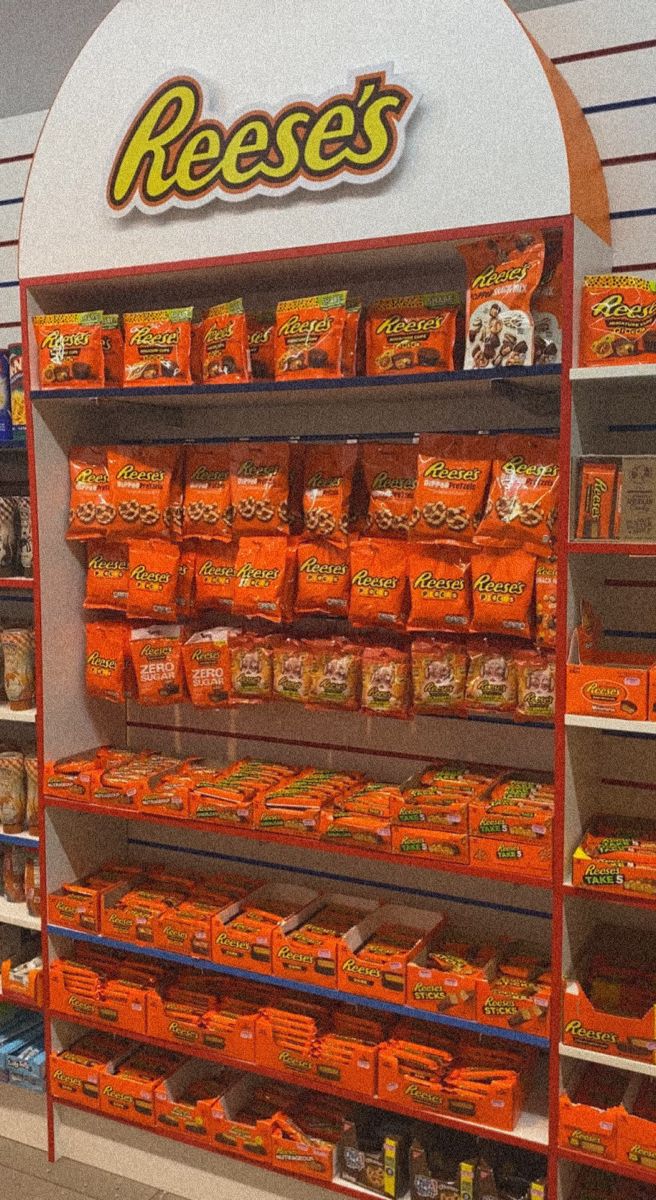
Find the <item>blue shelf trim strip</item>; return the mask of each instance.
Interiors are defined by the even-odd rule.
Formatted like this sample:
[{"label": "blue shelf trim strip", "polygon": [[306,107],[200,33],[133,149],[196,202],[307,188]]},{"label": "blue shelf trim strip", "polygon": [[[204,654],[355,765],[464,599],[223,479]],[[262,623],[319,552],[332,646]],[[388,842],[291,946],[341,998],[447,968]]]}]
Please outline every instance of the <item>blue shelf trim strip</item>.
[{"label": "blue shelf trim strip", "polygon": [[27,848],[38,852],[39,844],[39,839],[25,834],[12,834],[0,833],[0,845],[7,845]]},{"label": "blue shelf trim strip", "polygon": [[583,107],[582,111],[587,115],[602,112],[615,111],[637,107],[647,106],[656,104],[656,96],[652,97],[646,97],[600,104]]},{"label": "blue shelf trim strip", "polygon": [[397,1005],[332,989],[323,988],[308,984],[303,985],[295,981],[219,965],[189,956],[179,955],[153,947],[141,946],[49,924],[48,930],[49,936],[65,938],[123,952],[138,954],[186,967],[194,968],[255,983],[271,985],[285,990],[315,995],[335,1002],[367,1007],[402,1017],[418,1019],[467,1031],[479,1035],[485,1035],[548,1050],[549,1045],[548,1039],[514,1030],[499,1029],[469,1021],[425,1012],[403,1005]]}]

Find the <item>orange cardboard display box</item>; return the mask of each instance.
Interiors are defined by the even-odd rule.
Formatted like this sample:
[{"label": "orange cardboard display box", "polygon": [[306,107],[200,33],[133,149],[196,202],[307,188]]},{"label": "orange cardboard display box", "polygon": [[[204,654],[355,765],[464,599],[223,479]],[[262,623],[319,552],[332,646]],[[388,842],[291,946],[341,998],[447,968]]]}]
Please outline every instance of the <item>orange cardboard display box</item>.
[{"label": "orange cardboard display box", "polygon": [[633,893],[643,896],[656,896],[656,826],[649,820],[643,821],[622,816],[615,817],[598,815],[584,834],[580,844],[575,849],[572,860],[572,884],[580,887],[616,893]]},{"label": "orange cardboard display box", "polygon": [[344,938],[355,925],[380,907],[377,901],[370,901],[338,894],[331,894],[308,918],[297,922],[293,920],[273,930],[272,941],[273,974],[285,978],[299,979],[321,987],[335,987],[338,973],[339,950]]},{"label": "orange cardboard display box", "polygon": [[527,872],[549,876],[552,869],[552,849],[551,844],[544,845],[540,843],[511,837],[473,836],[470,840],[470,861],[472,865],[515,871],[520,875]]},{"label": "orange cardboard display box", "polygon": [[442,913],[425,911],[403,906],[386,905],[381,907],[366,917],[343,937],[339,952],[338,984],[341,990],[358,995],[364,995],[401,1004],[405,1004],[407,965],[416,955],[428,938],[438,929],[445,919]]},{"label": "orange cardboard display box", "polygon": [[77,1104],[95,1110],[100,1109],[100,1097],[101,1075],[116,1069],[134,1050],[134,1043],[102,1033],[94,1033],[85,1035],[65,1050],[51,1053],[49,1061],[49,1077],[53,1099],[72,1100]]},{"label": "orange cardboard display box", "polygon": [[632,1080],[620,1107],[617,1126],[617,1150],[616,1161],[624,1167],[636,1167],[653,1173],[653,1178],[656,1183],[656,1089],[653,1077]]},{"label": "orange cardboard display box", "polygon": [[482,1023],[506,1029],[513,1029],[543,1037],[549,1037],[549,1017],[551,998],[551,976],[549,963],[541,953],[535,952],[532,946],[522,942],[513,942],[502,948],[498,956],[494,973],[491,977],[479,979],[476,984],[476,1019]]},{"label": "orange cardboard display box", "polygon": [[337,1148],[343,1129],[343,1106],[327,1098],[310,1094],[301,1093],[293,1107],[286,1111],[276,1122],[272,1136],[272,1165],[278,1169],[332,1182],[337,1167]]},{"label": "orange cardboard display box", "polygon": [[574,633],[571,641],[567,672],[566,706],[568,713],[635,721],[656,719],[656,713],[652,714],[650,697],[656,698],[656,663],[653,656],[604,648],[601,644],[601,619],[590,604],[584,600],[582,604],[581,623]]},{"label": "orange cardboard display box", "polygon": [[[599,961],[604,953],[591,949],[576,969],[577,977],[565,979],[563,1001],[563,1042],[567,1045],[652,1064],[656,1063],[656,989],[646,961],[641,965],[641,947],[634,946],[633,963],[630,962],[631,941],[624,937],[625,954],[621,965]],[[613,946],[617,944],[618,930],[614,927],[595,931],[595,946]]]},{"label": "orange cardboard display box", "polygon": [[255,1076],[247,1075],[238,1079],[220,1101],[201,1103],[201,1109],[207,1108],[210,1125],[211,1144],[237,1155],[263,1163],[271,1163],[272,1137],[276,1124],[284,1109],[290,1105],[297,1094],[283,1085],[264,1081]]},{"label": "orange cardboard display box", "polygon": [[40,958],[26,962],[26,951],[22,950],[10,957],[3,960],[0,968],[1,988],[0,994],[3,1000],[9,1002],[15,1001],[19,1003],[23,1000],[30,1000],[39,1006],[43,1005],[43,967]]},{"label": "orange cardboard display box", "polygon": [[467,833],[469,797],[464,794],[460,796],[455,789],[442,789],[438,784],[433,787],[407,787],[398,795],[392,795],[390,803],[390,814],[393,826],[413,832],[435,829],[450,833]]},{"label": "orange cardboard display box", "polygon": [[47,795],[58,798],[77,800],[88,802],[91,798],[91,786],[97,775],[108,767],[133,760],[136,756],[130,751],[116,751],[106,746],[83,751],[74,755],[54,760],[46,761],[44,765],[44,790]]},{"label": "orange cardboard display box", "polygon": [[453,932],[448,927],[446,937],[440,932],[435,940],[421,948],[417,956],[408,964],[406,1001],[409,1006],[433,1013],[442,1013],[449,1016],[473,1021],[477,1019],[477,1005],[476,990],[478,981],[488,980],[493,976],[495,954],[494,947],[486,944],[475,945],[454,936]]},{"label": "orange cardboard display box", "polygon": [[245,897],[253,889],[237,879],[217,880],[217,887],[210,894],[202,895],[202,886],[186,900],[175,906],[173,910],[163,913],[155,923],[154,934],[154,944],[163,949],[180,954],[209,959],[211,955],[213,917],[228,905]]},{"label": "orange cardboard display box", "polygon": [[588,1064],[574,1075],[565,1092],[561,1093],[559,1100],[558,1142],[561,1147],[581,1152],[594,1157],[601,1161],[616,1161],[617,1155],[618,1126],[621,1109],[619,1105],[626,1089],[626,1077],[619,1072],[610,1072],[596,1064]]},{"label": "orange cardboard display box", "polygon": [[410,829],[406,827],[394,826],[392,830],[392,852],[403,855],[409,859],[418,858],[464,865],[469,863],[469,838],[467,833],[451,833],[441,829],[418,828]]},{"label": "orange cardboard display box", "polygon": [[246,970],[266,974],[272,974],[272,939],[275,928],[284,931],[294,928],[313,913],[320,906],[320,896],[308,888],[284,886],[273,883],[265,885],[246,899],[238,900],[227,906],[212,918],[212,961],[228,966],[238,966]]},{"label": "orange cardboard display box", "polygon": [[101,931],[103,936],[135,944],[155,945],[155,931],[159,918],[168,916],[178,905],[188,899],[193,887],[193,881],[189,881],[189,887],[149,878],[137,881],[137,885],[127,890],[113,903],[106,903],[101,916]]},{"label": "orange cardboard display box", "polygon": [[164,1050],[141,1047],[118,1063],[101,1070],[99,1078],[100,1112],[109,1116],[116,1116],[136,1124],[155,1128],[155,1093],[169,1077],[174,1076],[185,1061],[178,1055]]},{"label": "orange cardboard display box", "polygon": [[114,907],[133,884],[134,877],[130,872],[130,868],[116,867],[105,867],[75,883],[64,884],[60,890],[49,895],[47,908],[49,924],[100,934],[103,928],[103,916],[106,907]]},{"label": "orange cardboard display box", "polygon": [[256,1063],[256,1021],[263,998],[257,999],[258,993],[253,984],[249,983],[245,992],[233,991],[222,997],[217,1007],[211,1009],[204,1015],[202,1029],[202,1043],[206,1048],[217,1051],[241,1062],[252,1064]]},{"label": "orange cardboard display box", "polygon": [[143,1034],[147,1033],[147,995],[145,987],[134,980],[124,978],[127,973],[116,966],[116,980],[103,979],[90,963],[59,959],[50,962],[49,977],[50,1006],[52,1011],[74,1018],[80,1016],[104,1022],[109,1028],[123,1032]]},{"label": "orange cardboard display box", "polygon": [[211,1145],[210,1124],[208,1117],[208,1105],[218,1104],[234,1081],[234,1074],[228,1070],[207,1062],[188,1060],[176,1071],[156,1087],[154,1094],[154,1124],[157,1129],[172,1130],[192,1138],[200,1144],[207,1146]]}]

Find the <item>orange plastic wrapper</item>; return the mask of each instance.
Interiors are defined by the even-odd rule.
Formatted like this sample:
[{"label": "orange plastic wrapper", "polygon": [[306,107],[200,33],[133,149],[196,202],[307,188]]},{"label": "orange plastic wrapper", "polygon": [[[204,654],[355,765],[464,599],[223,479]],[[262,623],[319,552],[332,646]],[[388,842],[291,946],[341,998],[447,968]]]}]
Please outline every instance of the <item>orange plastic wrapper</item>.
[{"label": "orange plastic wrapper", "polygon": [[255,703],[271,699],[273,673],[271,641],[267,638],[246,634],[240,634],[230,639],[228,646],[230,662],[230,674],[231,692],[234,700],[240,703]]},{"label": "orange plastic wrapper", "polygon": [[427,638],[414,640],[411,647],[412,681],[412,708],[414,713],[429,715],[452,714],[461,711],[464,705],[468,658],[466,648],[456,642],[444,642]]},{"label": "orange plastic wrapper", "polygon": [[128,591],[128,544],[118,543],[100,543],[89,544],[87,557],[86,597],[84,603],[84,609],[104,609],[125,612],[127,607]]},{"label": "orange plastic wrapper", "polygon": [[196,558],[196,552],[194,548],[188,546],[181,549],[180,553],[177,582],[175,599],[178,616],[180,620],[186,620],[194,613],[195,609],[194,591]]},{"label": "orange plastic wrapper", "polygon": [[386,536],[406,538],[415,519],[415,494],[417,483],[417,463],[418,455],[416,446],[396,443],[379,443],[374,442],[363,445],[363,467],[365,482],[369,497],[367,527],[375,536]]},{"label": "orange plastic wrapper", "polygon": [[358,538],[351,541],[351,590],[349,608],[349,621],[358,627],[400,629],[404,628],[407,603],[407,577],[406,548],[403,543],[389,540],[368,538]]},{"label": "orange plastic wrapper", "polygon": [[129,543],[128,550],[129,576],[128,583],[127,614],[129,618],[174,621],[178,615],[177,600],[180,554],[179,547],[159,539],[139,539]]},{"label": "orange plastic wrapper", "polygon": [[341,359],[342,375],[346,377],[354,377],[357,372],[358,341],[362,308],[361,304],[349,303],[347,307],[342,340],[342,354]]},{"label": "orange plastic wrapper", "polygon": [[117,510],[111,499],[106,447],[72,447],[69,454],[70,495],[69,522],[66,538],[70,540],[86,540],[114,536],[117,519]]},{"label": "orange plastic wrapper", "polygon": [[364,649],[362,657],[362,711],[377,715],[404,718],[408,717],[411,676],[410,657],[408,652],[390,647],[371,646]]},{"label": "orange plastic wrapper", "polygon": [[285,537],[268,537],[264,538],[243,538],[239,541],[235,565],[233,610],[235,614],[251,618],[259,617],[277,623],[289,620],[292,610],[296,546]]},{"label": "orange plastic wrapper", "polygon": [[539,560],[536,566],[535,585],[536,636],[537,644],[544,648],[554,648],[556,643],[557,582],[557,566],[555,560]]},{"label": "orange plastic wrapper", "polygon": [[102,333],[102,346],[104,359],[105,379],[105,386],[112,387],[123,387],[123,360],[124,352],[120,318],[118,314],[103,314],[101,323]]},{"label": "orange plastic wrapper", "polygon": [[279,302],[276,311],[275,342],[275,379],[302,379],[335,378],[342,374],[342,345],[346,315],[347,295],[346,291]]},{"label": "orange plastic wrapper", "polygon": [[553,721],[555,717],[555,683],[556,671],[554,654],[541,653],[536,650],[519,650],[515,657],[517,669],[518,698],[516,714],[519,718],[529,721]]},{"label": "orange plastic wrapper", "polygon": [[468,645],[469,662],[465,694],[467,710],[471,712],[488,712],[509,713],[514,712],[517,704],[517,667],[515,659],[515,652],[500,644],[481,640],[480,644],[474,641]]},{"label": "orange plastic wrapper", "polygon": [[350,558],[348,545],[343,541],[336,542],[326,538],[301,540],[297,550],[297,587],[295,605],[295,614],[323,614],[343,617],[347,615],[350,585]]},{"label": "orange plastic wrapper", "polygon": [[585,276],[583,285],[580,343],[580,365],[584,367],[612,365],[626,361],[656,364],[656,281],[631,276],[609,275],[605,276]]},{"label": "orange plastic wrapper", "polygon": [[407,625],[408,631],[467,632],[471,616],[471,565],[466,552],[453,548],[422,542],[408,548],[407,561],[410,609]]},{"label": "orange plastic wrapper", "polygon": [[529,638],[532,632],[532,606],[536,564],[536,557],[522,550],[508,551],[492,551],[473,554],[471,567],[472,575],[473,617],[470,628],[472,632],[499,634],[512,637]]},{"label": "orange plastic wrapper", "polygon": [[159,706],[180,703],[185,697],[182,661],[182,628],[178,625],[154,625],[147,628],[131,629],[130,634],[130,653],[136,679],[137,697],[140,703],[151,706]]},{"label": "orange plastic wrapper", "polygon": [[249,315],[247,319],[248,339],[252,375],[253,379],[274,379],[275,343],[275,324],[271,321]]},{"label": "orange plastic wrapper", "polygon": [[110,532],[121,540],[134,537],[169,537],[172,523],[171,504],[172,487],[179,449],[173,446],[152,446],[130,445],[108,447],[107,454],[111,500],[117,513]]},{"label": "orange plastic wrapper", "polygon": [[612,535],[618,469],[616,464],[608,462],[584,460],[580,465],[580,486],[578,515],[576,533],[577,539],[604,540],[609,539]]},{"label": "orange plastic wrapper", "polygon": [[358,710],[360,697],[362,648],[343,638],[322,640],[318,639],[311,643],[312,651],[311,704],[348,711]]},{"label": "orange plastic wrapper", "polygon": [[124,387],[191,385],[191,373],[191,327],[193,308],[186,308],[128,313],[124,314]]},{"label": "orange plastic wrapper", "polygon": [[246,316],[242,299],[217,305],[210,308],[203,323],[202,364],[202,374],[203,382],[212,383],[240,383],[249,381],[251,377],[251,370]]},{"label": "orange plastic wrapper", "polygon": [[456,332],[456,317],[461,298],[458,293],[422,293],[412,296],[383,298],[375,302],[368,311],[366,330],[366,352],[367,374],[374,376],[407,372],[420,373],[454,370],[453,354]]},{"label": "orange plastic wrapper", "polygon": [[480,545],[519,547],[548,558],[557,527],[559,476],[559,448],[557,439],[537,436],[521,436],[509,434],[498,437],[495,444],[492,477],[485,512],[475,536],[475,542]]},{"label": "orange plastic wrapper", "polygon": [[191,330],[190,355],[190,371],[193,383],[199,384],[202,383],[203,349],[203,321],[192,323]]},{"label": "orange plastic wrapper", "polygon": [[466,315],[466,337],[464,370],[531,365],[534,361],[534,321],[531,309],[533,295],[541,280],[545,255],[544,238],[538,233],[516,233],[493,239],[485,239],[459,247],[467,267],[468,281]]},{"label": "orange plastic wrapper", "polygon": [[214,707],[225,706],[229,700],[230,680],[230,658],[228,643],[230,631],[222,628],[217,628],[195,633],[182,645],[182,656],[187,689],[192,704],[199,707]]},{"label": "orange plastic wrapper", "polygon": [[290,450],[288,443],[264,442],[235,442],[230,447],[231,494],[234,512],[233,529],[236,536],[275,535],[287,532],[289,524],[289,484]]},{"label": "orange plastic wrapper", "polygon": [[330,445],[320,444],[309,445],[306,452],[304,470],[303,511],[305,528],[311,535],[332,537],[339,533],[346,534],[349,529],[352,486],[358,447],[353,441]]},{"label": "orange plastic wrapper", "polygon": [[541,281],[534,294],[532,303],[535,336],[534,365],[551,365],[562,361],[563,300],[562,291],[563,282],[562,251],[560,241],[550,241],[548,234],[545,245],[545,259]]},{"label": "orange plastic wrapper", "polygon": [[185,461],[185,481],[182,537],[218,540],[229,540],[231,536],[232,520],[230,468],[230,453],[228,445],[198,445],[187,447]]},{"label": "orange plastic wrapper", "polygon": [[488,437],[470,435],[423,435],[419,440],[415,508],[410,530],[411,538],[417,540],[436,540],[458,545],[471,545],[483,511],[491,466]]},{"label": "orange plastic wrapper", "polygon": [[102,311],[41,315],[33,318],[38,358],[39,385],[41,389],[85,389],[105,386],[105,365],[102,340]]},{"label": "orange plastic wrapper", "polygon": [[274,644],[272,652],[273,672],[273,698],[295,702],[308,703],[311,697],[311,690],[313,667],[313,646],[312,641],[288,638]]},{"label": "orange plastic wrapper", "polygon": [[197,548],[195,559],[195,598],[196,608],[201,611],[210,609],[225,612],[232,612],[234,602],[235,561],[237,552],[237,543],[216,542],[203,544]]},{"label": "orange plastic wrapper", "polygon": [[115,703],[123,703],[126,698],[126,670],[128,629],[125,624],[118,622],[89,622],[86,627],[85,673],[86,689],[90,695]]}]

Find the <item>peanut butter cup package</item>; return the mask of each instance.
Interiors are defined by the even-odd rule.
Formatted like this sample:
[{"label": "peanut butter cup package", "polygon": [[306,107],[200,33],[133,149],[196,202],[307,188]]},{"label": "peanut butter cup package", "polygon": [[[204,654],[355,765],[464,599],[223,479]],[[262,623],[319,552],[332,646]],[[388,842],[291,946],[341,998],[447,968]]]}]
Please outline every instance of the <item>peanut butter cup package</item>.
[{"label": "peanut butter cup package", "polygon": [[105,386],[105,360],[103,352],[103,312],[97,311],[34,316],[33,321],[38,357],[39,387],[43,389],[85,389]]},{"label": "peanut butter cup package", "polygon": [[128,313],[124,314],[124,383],[125,387],[191,385],[191,327],[193,308],[184,308]]},{"label": "peanut butter cup package", "polygon": [[210,307],[203,324],[202,343],[202,374],[203,382],[214,383],[240,383],[249,381],[251,377],[251,369],[246,315],[242,299]]},{"label": "peanut butter cup package", "polygon": [[274,379],[275,348],[275,322],[254,316],[247,315],[248,343],[250,356],[252,379]]},{"label": "peanut butter cup package", "polygon": [[275,377],[280,380],[289,379],[307,380],[339,377],[342,373],[342,346],[346,316],[347,295],[346,291],[278,302],[276,312],[275,347]]},{"label": "peanut butter cup package", "polygon": [[390,297],[378,300],[369,309],[366,329],[367,351],[367,374],[376,375],[448,371],[454,368],[453,352],[456,334],[456,317],[461,297],[456,293],[426,293],[413,296]]},{"label": "peanut butter cup package", "polygon": [[624,362],[656,363],[656,281],[620,274],[604,276],[585,276],[583,287],[581,321],[580,366],[606,366]]}]

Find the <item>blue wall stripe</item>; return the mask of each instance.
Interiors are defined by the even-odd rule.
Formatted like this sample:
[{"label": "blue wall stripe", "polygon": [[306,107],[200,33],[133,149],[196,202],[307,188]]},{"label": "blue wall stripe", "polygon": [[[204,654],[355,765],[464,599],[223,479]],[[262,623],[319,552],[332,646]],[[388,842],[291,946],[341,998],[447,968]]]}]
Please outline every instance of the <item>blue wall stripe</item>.
[{"label": "blue wall stripe", "polygon": [[594,105],[583,107],[582,111],[587,115],[602,112],[619,110],[656,104],[656,96],[648,97],[616,102]]},{"label": "blue wall stripe", "polygon": [[19,280],[11,280],[9,281],[4,281],[0,282],[0,287],[4,288],[19,287]]},{"label": "blue wall stripe", "polygon": [[21,204],[23,201],[23,196],[15,198],[5,199],[0,200],[0,206],[3,206],[17,204]]},{"label": "blue wall stripe", "polygon": [[629,210],[613,212],[610,213],[610,219],[613,220],[636,218],[656,215],[656,207],[649,207],[651,208]]}]

